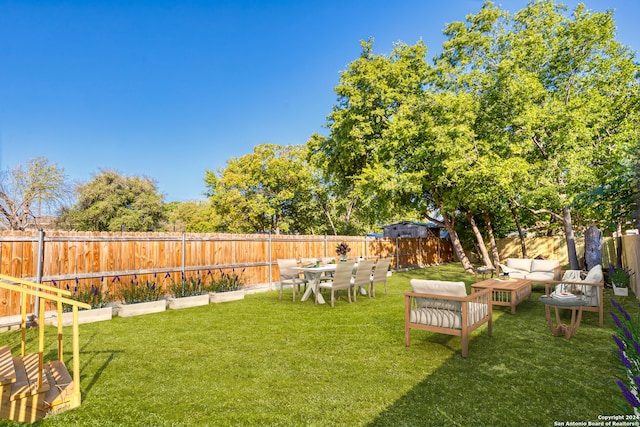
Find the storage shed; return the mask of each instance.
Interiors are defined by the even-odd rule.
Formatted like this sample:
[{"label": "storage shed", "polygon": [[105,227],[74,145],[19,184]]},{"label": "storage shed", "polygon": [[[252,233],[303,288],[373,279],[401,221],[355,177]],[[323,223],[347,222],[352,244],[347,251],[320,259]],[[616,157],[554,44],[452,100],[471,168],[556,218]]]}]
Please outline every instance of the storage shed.
[{"label": "storage shed", "polygon": [[434,223],[430,222],[426,223],[421,222],[403,221],[398,223],[383,226],[384,237],[393,238],[397,237],[414,238],[440,237],[441,233],[441,227]]}]

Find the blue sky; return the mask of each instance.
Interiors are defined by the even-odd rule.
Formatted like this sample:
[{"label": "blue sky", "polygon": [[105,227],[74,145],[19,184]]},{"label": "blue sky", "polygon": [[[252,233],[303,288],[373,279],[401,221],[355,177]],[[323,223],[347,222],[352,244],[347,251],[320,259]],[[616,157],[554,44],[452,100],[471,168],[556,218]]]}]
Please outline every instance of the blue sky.
[{"label": "blue sky", "polygon": [[[396,41],[413,44],[424,39],[431,56],[440,50],[443,26],[480,10],[482,0],[352,1],[348,0],[212,1],[63,0],[58,1],[0,0],[0,169],[7,170],[34,157],[43,156],[62,167],[71,181],[88,181],[103,168],[153,178],[168,202],[203,199],[205,170],[224,167],[228,159],[249,154],[257,144],[304,144],[314,132],[325,134],[326,117],[337,99],[333,90],[339,79],[339,73],[360,55],[360,40],[374,37],[374,52],[388,54]],[[640,3],[636,0],[585,1],[586,7],[597,12],[614,8],[619,40],[638,52],[640,43],[637,20],[640,16]],[[512,13],[527,5],[525,0],[495,1]],[[571,9],[579,2],[566,1]]]}]

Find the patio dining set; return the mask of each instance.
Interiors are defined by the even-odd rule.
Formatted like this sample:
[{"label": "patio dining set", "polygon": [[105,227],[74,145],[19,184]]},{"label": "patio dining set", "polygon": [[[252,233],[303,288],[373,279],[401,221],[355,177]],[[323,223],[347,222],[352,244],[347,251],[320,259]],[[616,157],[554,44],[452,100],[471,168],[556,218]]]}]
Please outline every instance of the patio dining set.
[{"label": "patio dining set", "polygon": [[340,291],[346,291],[348,302],[357,301],[357,293],[371,297],[375,297],[375,284],[384,285],[385,294],[387,292],[386,283],[390,263],[390,259],[368,260],[360,259],[356,261],[341,261],[336,263],[334,258],[304,258],[299,261],[295,259],[278,259],[277,262],[280,274],[280,299],[282,299],[284,286],[290,286],[293,291],[293,302],[304,286],[304,292],[299,300],[306,301],[313,295],[316,304],[324,304],[325,300],[320,290],[326,289],[331,295],[331,306],[334,307],[336,299]]}]

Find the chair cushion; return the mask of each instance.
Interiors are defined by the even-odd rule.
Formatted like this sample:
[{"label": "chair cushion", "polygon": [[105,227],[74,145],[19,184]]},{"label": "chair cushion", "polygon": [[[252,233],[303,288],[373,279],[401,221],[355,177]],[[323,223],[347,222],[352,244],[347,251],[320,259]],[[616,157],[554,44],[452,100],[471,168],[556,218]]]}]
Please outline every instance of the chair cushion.
[{"label": "chair cushion", "polygon": [[[421,307],[411,311],[410,316],[410,323],[417,323],[432,326],[455,329],[461,329],[462,321],[462,311],[425,307]],[[488,315],[488,304],[474,303],[470,302],[468,306],[467,325],[471,326]]]},{"label": "chair cushion", "polygon": [[456,311],[434,308],[422,307],[411,311],[410,318],[410,323],[417,323],[425,325],[442,327],[444,328],[461,329],[462,316],[460,311]]},{"label": "chair cushion", "polygon": [[447,296],[453,296],[462,297],[466,296],[466,288],[464,282],[457,282],[432,280],[411,279],[410,283],[413,291],[414,292],[433,294]]},{"label": "chair cushion", "polygon": [[[466,297],[466,288],[464,282],[456,282],[432,280],[426,280],[412,279],[410,282],[413,292],[425,293],[430,294],[440,295],[444,297],[449,296],[462,297]],[[461,301],[450,301],[445,298],[441,299],[429,298],[416,298],[416,305],[420,308],[425,307],[446,310],[461,311]]]},{"label": "chair cushion", "polygon": [[591,269],[583,281],[589,283],[597,283],[602,281],[603,279],[603,274],[602,267],[599,263]]},{"label": "chair cushion", "polygon": [[507,267],[527,272],[531,272],[531,266],[532,260],[530,259],[508,258],[506,263]]},{"label": "chair cushion", "polygon": [[[552,272],[560,265],[558,260],[543,260],[533,259],[531,263],[531,272]],[[553,277],[550,279],[553,280]]]}]

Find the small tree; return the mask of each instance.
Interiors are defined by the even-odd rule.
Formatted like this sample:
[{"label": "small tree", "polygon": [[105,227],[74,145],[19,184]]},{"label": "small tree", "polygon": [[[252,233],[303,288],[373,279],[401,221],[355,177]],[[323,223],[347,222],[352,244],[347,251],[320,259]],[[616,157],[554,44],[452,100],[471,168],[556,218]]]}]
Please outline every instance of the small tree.
[{"label": "small tree", "polygon": [[77,186],[78,202],[69,210],[63,211],[58,221],[60,227],[85,231],[148,231],[158,228],[164,217],[164,207],[162,196],[158,191],[155,183],[151,178],[134,176],[124,176],[115,171],[102,171],[90,181]]},{"label": "small tree", "polygon": [[44,157],[37,157],[27,161],[25,165],[19,164],[11,170],[0,174],[0,223],[12,230],[20,230],[25,228],[31,223],[37,226],[39,218],[44,214],[50,214],[63,205],[68,199],[71,193],[65,177],[64,170]]}]

